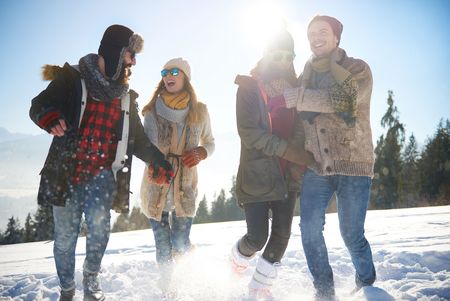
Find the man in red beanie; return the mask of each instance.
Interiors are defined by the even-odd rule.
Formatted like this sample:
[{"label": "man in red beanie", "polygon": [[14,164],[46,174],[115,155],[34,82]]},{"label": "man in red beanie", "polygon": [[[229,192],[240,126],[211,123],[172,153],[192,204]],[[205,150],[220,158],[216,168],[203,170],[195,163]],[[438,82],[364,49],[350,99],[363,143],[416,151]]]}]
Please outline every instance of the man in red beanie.
[{"label": "man in red beanie", "polygon": [[53,205],[54,228],[54,256],[61,289],[60,300],[72,300],[75,294],[74,270],[75,266],[75,250],[80,227],[81,217],[84,212],[88,232],[86,239],[86,256],[83,267],[84,300],[105,300],[104,294],[100,286],[98,276],[110,233],[110,208],[120,212],[129,212],[130,173],[133,154],[152,166],[156,177],[169,182],[172,175],[172,167],[162,154],[147,138],[139,117],[136,103],[137,93],[129,89],[128,81],[131,67],[136,64],[135,54],[140,52],[143,46],[143,37],[123,25],[112,25],[106,29],[97,54],[89,54],[81,58],[78,65],[72,66],[67,63],[62,67],[45,65],[44,70],[44,79],[51,81],[47,88],[32,100],[30,117],[37,125],[54,136],[48,155],[41,173],[38,201],[39,205]]},{"label": "man in red beanie", "polygon": [[362,60],[348,57],[345,51],[339,47],[343,26],[337,19],[327,16],[315,16],[309,24],[307,32],[310,45],[313,55],[307,63],[299,79],[300,88],[285,89],[284,96],[288,107],[296,107],[305,131],[305,149],[313,153],[317,164],[309,167],[304,176],[300,199],[301,215],[300,222],[303,246],[309,269],[313,277],[317,300],[335,300],[335,291],[332,270],[328,260],[328,256],[323,234],[326,209],[332,197],[336,192],[339,223],[341,235],[349,252],[356,271],[355,279],[357,289],[374,284],[376,275],[370,246],[364,234],[364,224],[369,200],[374,160],[370,120],[370,103],[372,87],[372,76],[369,66]]}]

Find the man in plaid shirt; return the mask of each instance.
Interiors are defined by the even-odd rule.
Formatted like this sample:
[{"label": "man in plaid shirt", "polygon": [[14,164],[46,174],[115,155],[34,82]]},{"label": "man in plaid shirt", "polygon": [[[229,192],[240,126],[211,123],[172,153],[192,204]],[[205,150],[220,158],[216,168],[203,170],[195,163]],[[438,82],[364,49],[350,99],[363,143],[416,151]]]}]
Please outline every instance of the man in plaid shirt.
[{"label": "man in plaid shirt", "polygon": [[38,198],[39,205],[53,205],[53,213],[55,226],[54,237],[54,256],[61,289],[60,300],[72,300],[75,294],[75,251],[82,216],[84,212],[88,230],[86,241],[86,256],[83,267],[84,300],[104,300],[105,296],[99,284],[98,274],[110,234],[110,209],[122,212],[129,212],[129,194],[131,163],[134,155],[151,165],[154,171],[150,176],[155,177],[157,181],[169,183],[173,175],[172,167],[161,152],[148,140],[139,117],[136,101],[137,93],[129,89],[128,81],[131,67],[136,64],[135,54],[140,52],[143,46],[143,38],[123,25],[112,25],[105,31],[97,54],[89,54],[81,58],[78,65],[72,66],[66,63],[63,67],[45,65],[43,74],[45,79],[51,81],[48,87],[32,100],[30,117],[36,124],[54,136],[46,161],[42,170]]}]

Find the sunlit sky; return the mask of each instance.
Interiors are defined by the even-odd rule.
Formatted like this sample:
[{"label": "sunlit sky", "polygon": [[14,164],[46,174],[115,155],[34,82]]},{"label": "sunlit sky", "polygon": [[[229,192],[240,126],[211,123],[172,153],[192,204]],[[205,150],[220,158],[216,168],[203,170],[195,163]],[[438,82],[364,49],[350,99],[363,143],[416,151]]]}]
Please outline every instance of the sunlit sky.
[{"label": "sunlit sky", "polygon": [[76,64],[81,56],[98,50],[99,42],[106,27],[116,23],[125,25],[142,34],[145,41],[144,52],[138,55],[130,86],[140,94],[138,101],[141,108],[146,104],[159,80],[161,67],[170,58],[182,56],[188,60],[192,69],[192,82],[200,99],[208,105],[217,146],[216,153],[199,169],[209,181],[210,187],[201,186],[201,191],[218,191],[219,187],[226,187],[237,169],[239,145],[235,122],[235,99],[236,87],[234,80],[236,74],[247,74],[262,55],[262,47],[268,28],[262,20],[272,20],[267,11],[285,17],[289,31],[294,35],[296,56],[295,65],[298,74],[311,54],[306,36],[306,27],[310,18],[316,14],[327,14],[337,17],[344,25],[341,45],[350,56],[361,58],[370,65],[374,79],[371,114],[374,142],[383,132],[379,122],[386,109],[387,90],[393,90],[396,104],[400,112],[400,120],[405,124],[408,136],[413,132],[420,144],[433,134],[440,119],[450,118],[450,0],[397,0],[349,1],[321,0],[249,1],[245,0],[217,1],[90,1],[86,0],[76,1],[31,1],[3,0],[0,4],[0,62],[2,69],[0,76],[1,97],[0,126],[12,132],[35,134],[43,133],[29,120],[28,113],[31,99],[47,86],[40,78],[40,68],[45,64]]}]

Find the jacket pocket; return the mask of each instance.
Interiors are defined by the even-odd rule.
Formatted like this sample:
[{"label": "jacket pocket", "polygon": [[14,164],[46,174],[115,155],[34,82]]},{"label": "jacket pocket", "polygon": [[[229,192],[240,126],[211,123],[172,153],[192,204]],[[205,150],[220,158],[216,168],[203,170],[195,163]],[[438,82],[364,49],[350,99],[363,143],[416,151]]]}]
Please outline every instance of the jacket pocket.
[{"label": "jacket pocket", "polygon": [[334,144],[335,144],[334,153],[334,158],[340,160],[350,160],[351,156],[351,146],[355,138],[355,131],[351,129],[346,129],[341,128],[337,129],[334,135],[335,139]]},{"label": "jacket pocket", "polygon": [[265,195],[271,192],[274,188],[273,171],[277,169],[276,162],[270,157],[249,161],[244,163],[241,167],[241,187],[243,192],[251,196],[260,196]]}]

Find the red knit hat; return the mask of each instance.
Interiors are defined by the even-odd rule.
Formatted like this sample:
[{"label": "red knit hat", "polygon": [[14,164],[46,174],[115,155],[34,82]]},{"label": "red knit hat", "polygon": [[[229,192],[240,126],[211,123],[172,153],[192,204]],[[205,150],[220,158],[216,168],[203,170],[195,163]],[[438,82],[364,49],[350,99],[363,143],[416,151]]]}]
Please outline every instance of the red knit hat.
[{"label": "red knit hat", "polygon": [[324,15],[317,15],[309,22],[308,29],[314,21],[324,21],[328,23],[331,27],[335,36],[336,36],[338,41],[336,45],[339,45],[343,28],[343,24],[338,20],[336,18]]}]

